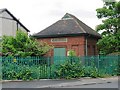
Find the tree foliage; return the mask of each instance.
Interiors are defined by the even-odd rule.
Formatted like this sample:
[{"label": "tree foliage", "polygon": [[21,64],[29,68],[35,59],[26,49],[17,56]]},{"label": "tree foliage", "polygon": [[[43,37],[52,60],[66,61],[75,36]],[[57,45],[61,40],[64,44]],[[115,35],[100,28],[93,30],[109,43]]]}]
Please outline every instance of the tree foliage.
[{"label": "tree foliage", "polygon": [[111,35],[103,37],[103,38],[98,41],[98,47],[100,51],[101,54],[108,54],[116,52],[120,52],[120,32],[114,35]]},{"label": "tree foliage", "polygon": [[102,29],[102,35],[115,34],[119,31],[120,27],[120,23],[119,25],[120,19],[120,2],[104,2],[104,4],[103,8],[100,8],[96,9],[97,13],[97,17],[100,19],[105,19],[103,20],[102,21],[103,24],[98,25],[97,27],[97,31],[101,31]]},{"label": "tree foliage", "polygon": [[106,54],[112,53],[115,52],[120,52],[120,40],[119,42],[120,38],[120,2],[104,2],[104,4],[102,8],[100,8],[96,9],[97,13],[97,17],[100,19],[102,19],[102,24],[101,24],[97,26],[97,30],[99,32],[100,30],[102,37],[103,38],[98,41],[98,46],[100,50],[101,53]]},{"label": "tree foliage", "polygon": [[5,56],[18,56],[22,57],[31,56],[39,56],[43,55],[49,51],[52,47],[43,42],[40,42],[40,43],[35,40],[34,38],[30,37],[28,37],[28,35],[20,30],[18,30],[16,35],[15,37],[11,36],[3,36],[2,41],[2,45],[3,49],[2,50],[2,54]]}]

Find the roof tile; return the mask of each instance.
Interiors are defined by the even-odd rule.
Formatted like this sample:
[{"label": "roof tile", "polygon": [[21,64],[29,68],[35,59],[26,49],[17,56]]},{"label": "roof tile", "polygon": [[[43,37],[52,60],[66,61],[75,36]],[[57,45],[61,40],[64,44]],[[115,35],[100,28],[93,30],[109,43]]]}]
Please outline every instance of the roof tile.
[{"label": "roof tile", "polygon": [[50,26],[45,29],[41,31],[36,34],[32,35],[35,37],[43,38],[44,37],[54,37],[63,36],[74,35],[87,34],[95,36],[100,38],[100,34],[99,34],[87,25],[74,16],[70,14],[66,13],[62,19],[56,22]]}]

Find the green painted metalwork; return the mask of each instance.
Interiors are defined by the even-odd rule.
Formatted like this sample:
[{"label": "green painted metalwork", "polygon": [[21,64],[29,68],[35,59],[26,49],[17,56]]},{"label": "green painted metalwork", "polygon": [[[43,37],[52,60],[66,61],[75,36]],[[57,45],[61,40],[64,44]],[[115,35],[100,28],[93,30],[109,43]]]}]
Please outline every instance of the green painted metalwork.
[{"label": "green painted metalwork", "polygon": [[120,61],[120,56],[92,56],[76,57],[71,57],[61,56],[57,56],[55,57],[28,57],[24,58],[18,57],[0,57],[0,61],[2,64],[2,79],[5,80],[10,80],[19,79],[19,80],[24,78],[24,75],[27,75],[26,73],[28,73],[28,76],[29,80],[31,76],[33,80],[34,79],[53,79],[58,78],[55,74],[55,72],[59,66],[60,65],[66,62],[67,62],[71,63],[69,64],[78,63],[78,61],[81,61],[82,65],[86,66],[84,67],[90,66],[95,67],[100,71],[98,72],[103,73],[111,75],[117,75],[118,71],[118,61]]},{"label": "green painted metalwork", "polygon": [[66,55],[66,51],[65,48],[54,48],[54,56],[62,56],[62,57]]},{"label": "green painted metalwork", "polygon": [[54,48],[54,64],[57,64],[64,63],[66,54],[66,49],[64,48]]}]

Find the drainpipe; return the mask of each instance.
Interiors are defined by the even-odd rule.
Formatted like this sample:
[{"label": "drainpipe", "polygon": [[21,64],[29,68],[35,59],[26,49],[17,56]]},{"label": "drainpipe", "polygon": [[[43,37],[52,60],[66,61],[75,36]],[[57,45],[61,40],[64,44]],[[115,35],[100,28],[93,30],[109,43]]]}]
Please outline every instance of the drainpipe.
[{"label": "drainpipe", "polygon": [[85,53],[86,51],[85,55],[87,56],[88,55],[88,51],[87,44],[88,44],[87,37],[85,39]]}]

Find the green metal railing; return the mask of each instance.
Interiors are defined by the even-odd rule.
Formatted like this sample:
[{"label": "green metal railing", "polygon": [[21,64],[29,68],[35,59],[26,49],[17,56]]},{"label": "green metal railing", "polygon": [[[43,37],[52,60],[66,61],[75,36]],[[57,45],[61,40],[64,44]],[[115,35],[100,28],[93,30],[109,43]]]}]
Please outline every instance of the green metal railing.
[{"label": "green metal railing", "polygon": [[84,62],[85,62],[84,65],[87,66],[93,66],[97,68],[101,73],[112,75],[117,75],[119,73],[118,68],[119,70],[119,66],[118,63],[119,65],[118,61],[120,61],[120,56],[93,56],[89,57],[91,56],[85,56],[87,57],[82,57]]},{"label": "green metal railing", "polygon": [[100,74],[101,72],[103,73],[111,75],[117,75],[118,73],[118,61],[120,60],[119,56],[86,56],[82,57],[28,57],[24,58],[18,57],[0,57],[0,61],[2,73],[2,79],[5,80],[10,80],[19,79],[17,80],[26,79],[43,79],[58,78],[57,76],[56,78],[55,72],[59,66],[60,65],[66,63],[66,61],[70,63],[70,64],[77,63],[79,61],[81,61],[82,65],[84,65],[86,67],[88,66],[95,67],[99,70]]}]

